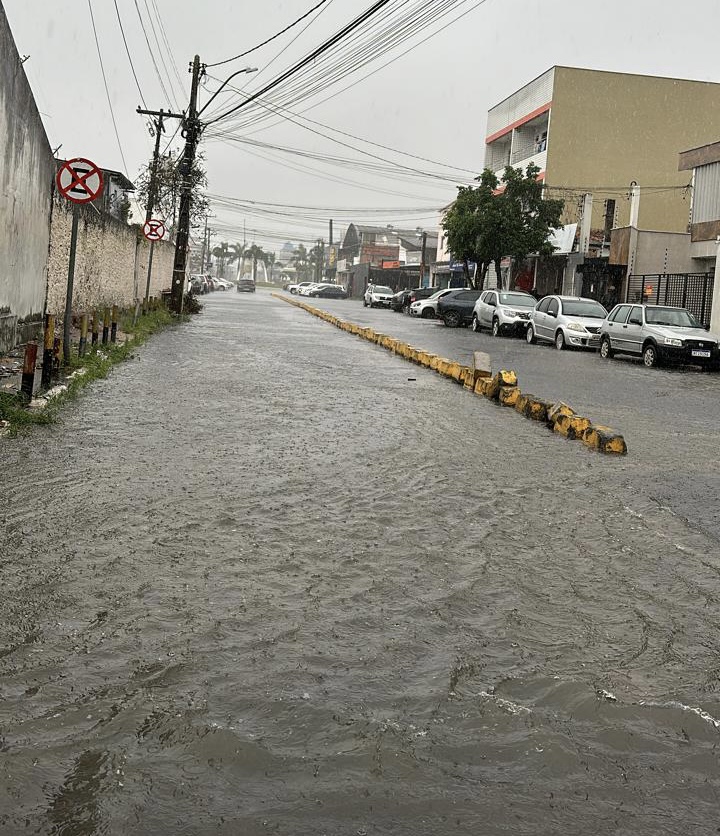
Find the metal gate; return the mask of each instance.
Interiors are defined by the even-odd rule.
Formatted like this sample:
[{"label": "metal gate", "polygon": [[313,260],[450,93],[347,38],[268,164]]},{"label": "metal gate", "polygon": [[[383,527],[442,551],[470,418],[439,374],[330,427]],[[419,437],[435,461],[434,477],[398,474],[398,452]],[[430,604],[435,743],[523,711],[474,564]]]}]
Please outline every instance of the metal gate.
[{"label": "metal gate", "polygon": [[625,302],[642,302],[650,304],[667,305],[687,308],[705,327],[709,327],[712,303],[714,277],[712,273],[683,273],[679,274],[665,274],[633,275],[628,278]]}]

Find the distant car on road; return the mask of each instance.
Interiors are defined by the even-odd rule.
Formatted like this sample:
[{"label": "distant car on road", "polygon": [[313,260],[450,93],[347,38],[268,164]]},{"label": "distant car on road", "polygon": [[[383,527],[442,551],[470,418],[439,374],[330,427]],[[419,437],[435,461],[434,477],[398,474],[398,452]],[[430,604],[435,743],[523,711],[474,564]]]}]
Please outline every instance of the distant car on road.
[{"label": "distant car on road", "polygon": [[438,301],[448,294],[454,291],[450,288],[446,288],[441,290],[438,290],[427,298],[423,299],[418,299],[411,302],[409,312],[411,316],[417,316],[421,318],[431,319],[435,317],[437,312]]},{"label": "distant car on road", "polygon": [[216,289],[219,290],[226,291],[232,288],[233,284],[225,279],[219,278],[215,278]]},{"label": "distant car on road", "polygon": [[720,352],[717,339],[709,334],[687,309],[678,307],[638,304],[617,304],[601,324],[599,352],[603,358],[610,358],[616,353],[641,356],[646,367],[652,367],[662,362],[718,368],[720,361]]},{"label": "distant car on road", "polygon": [[294,294],[301,295],[303,289],[309,286],[314,283],[308,281],[304,281],[299,283],[294,286],[290,286],[290,292]]},{"label": "distant car on road", "polygon": [[558,351],[569,347],[584,348],[596,348],[599,344],[600,325],[607,315],[606,309],[597,301],[589,298],[553,295],[544,297],[531,312],[530,321],[526,333],[526,342],[546,341],[554,344]]},{"label": "distant car on road", "polygon": [[457,327],[467,325],[472,321],[474,306],[482,291],[470,289],[461,288],[453,289],[450,293],[443,296],[438,300],[437,313],[447,327]]},{"label": "distant car on road", "polygon": [[371,307],[389,307],[394,291],[388,286],[369,284],[365,292],[363,299],[363,305]]},{"label": "distant car on road", "polygon": [[309,296],[317,298],[330,298],[347,299],[347,293],[343,286],[331,284],[326,284],[312,289],[308,294]]},{"label": "distant car on road", "polygon": [[240,278],[237,283],[237,292],[256,292],[256,286],[254,280],[251,278]]},{"label": "distant car on road", "polygon": [[532,295],[518,291],[488,290],[481,294],[474,306],[472,321],[472,329],[478,333],[483,328],[488,328],[495,337],[511,332],[517,335],[524,335],[529,321],[531,312],[538,301]]}]

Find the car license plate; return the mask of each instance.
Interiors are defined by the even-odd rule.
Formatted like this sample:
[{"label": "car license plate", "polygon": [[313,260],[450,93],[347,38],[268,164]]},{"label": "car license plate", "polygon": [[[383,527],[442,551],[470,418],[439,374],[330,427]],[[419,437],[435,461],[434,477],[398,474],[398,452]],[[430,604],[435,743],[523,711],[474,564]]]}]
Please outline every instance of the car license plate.
[{"label": "car license plate", "polygon": [[710,358],[711,354],[710,350],[693,350],[691,353],[693,357],[706,358]]}]

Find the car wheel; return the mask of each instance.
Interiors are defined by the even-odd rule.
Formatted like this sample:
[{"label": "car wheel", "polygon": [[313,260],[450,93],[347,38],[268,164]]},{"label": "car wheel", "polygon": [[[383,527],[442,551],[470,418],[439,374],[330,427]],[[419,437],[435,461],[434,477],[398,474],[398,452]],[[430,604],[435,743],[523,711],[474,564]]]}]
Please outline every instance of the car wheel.
[{"label": "car wheel", "polygon": [[562,350],[566,347],[564,335],[562,331],[559,329],[555,336],[555,346],[557,350]]},{"label": "car wheel", "polygon": [[601,341],[599,350],[600,356],[604,359],[609,359],[613,357],[613,353],[610,341],[608,337],[603,337]]},{"label": "car wheel", "polygon": [[658,362],[658,353],[656,348],[653,344],[649,344],[644,347],[642,356],[643,358],[644,365],[649,368],[656,366]]},{"label": "car wheel", "polygon": [[449,311],[444,314],[443,318],[444,324],[448,327],[454,328],[459,326],[461,319],[459,314],[455,311]]},{"label": "car wheel", "polygon": [[423,309],[421,314],[421,318],[429,319],[433,319],[435,317],[435,313],[432,308],[427,308]]},{"label": "car wheel", "polygon": [[525,337],[528,344],[536,344],[536,338],[533,326],[531,323],[527,328]]},{"label": "car wheel", "polygon": [[478,315],[473,315],[472,324],[472,330],[477,333],[481,333],[481,327],[480,322],[477,316]]},{"label": "car wheel", "polygon": [[499,337],[501,334],[501,330],[499,321],[494,317],[492,324],[492,337]]}]

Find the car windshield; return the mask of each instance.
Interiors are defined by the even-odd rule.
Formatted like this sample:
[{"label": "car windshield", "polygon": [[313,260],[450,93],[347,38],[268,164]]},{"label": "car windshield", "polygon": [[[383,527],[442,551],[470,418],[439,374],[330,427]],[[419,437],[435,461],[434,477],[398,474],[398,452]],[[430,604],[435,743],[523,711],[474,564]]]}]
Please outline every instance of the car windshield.
[{"label": "car windshield", "polygon": [[393,295],[393,290],[386,286],[376,286],[373,290],[374,293],[383,294],[388,294]]},{"label": "car windshield", "polygon": [[667,307],[647,306],[645,309],[646,323],[650,324],[674,327],[699,328],[703,327],[688,310],[681,308]]},{"label": "car windshield", "polygon": [[564,315],[574,316],[603,319],[607,316],[607,312],[605,308],[598,303],[591,300],[563,300],[562,305]]},{"label": "car windshield", "polygon": [[509,293],[500,293],[500,304],[516,307],[533,308],[536,303],[536,299],[528,294],[511,292]]}]

